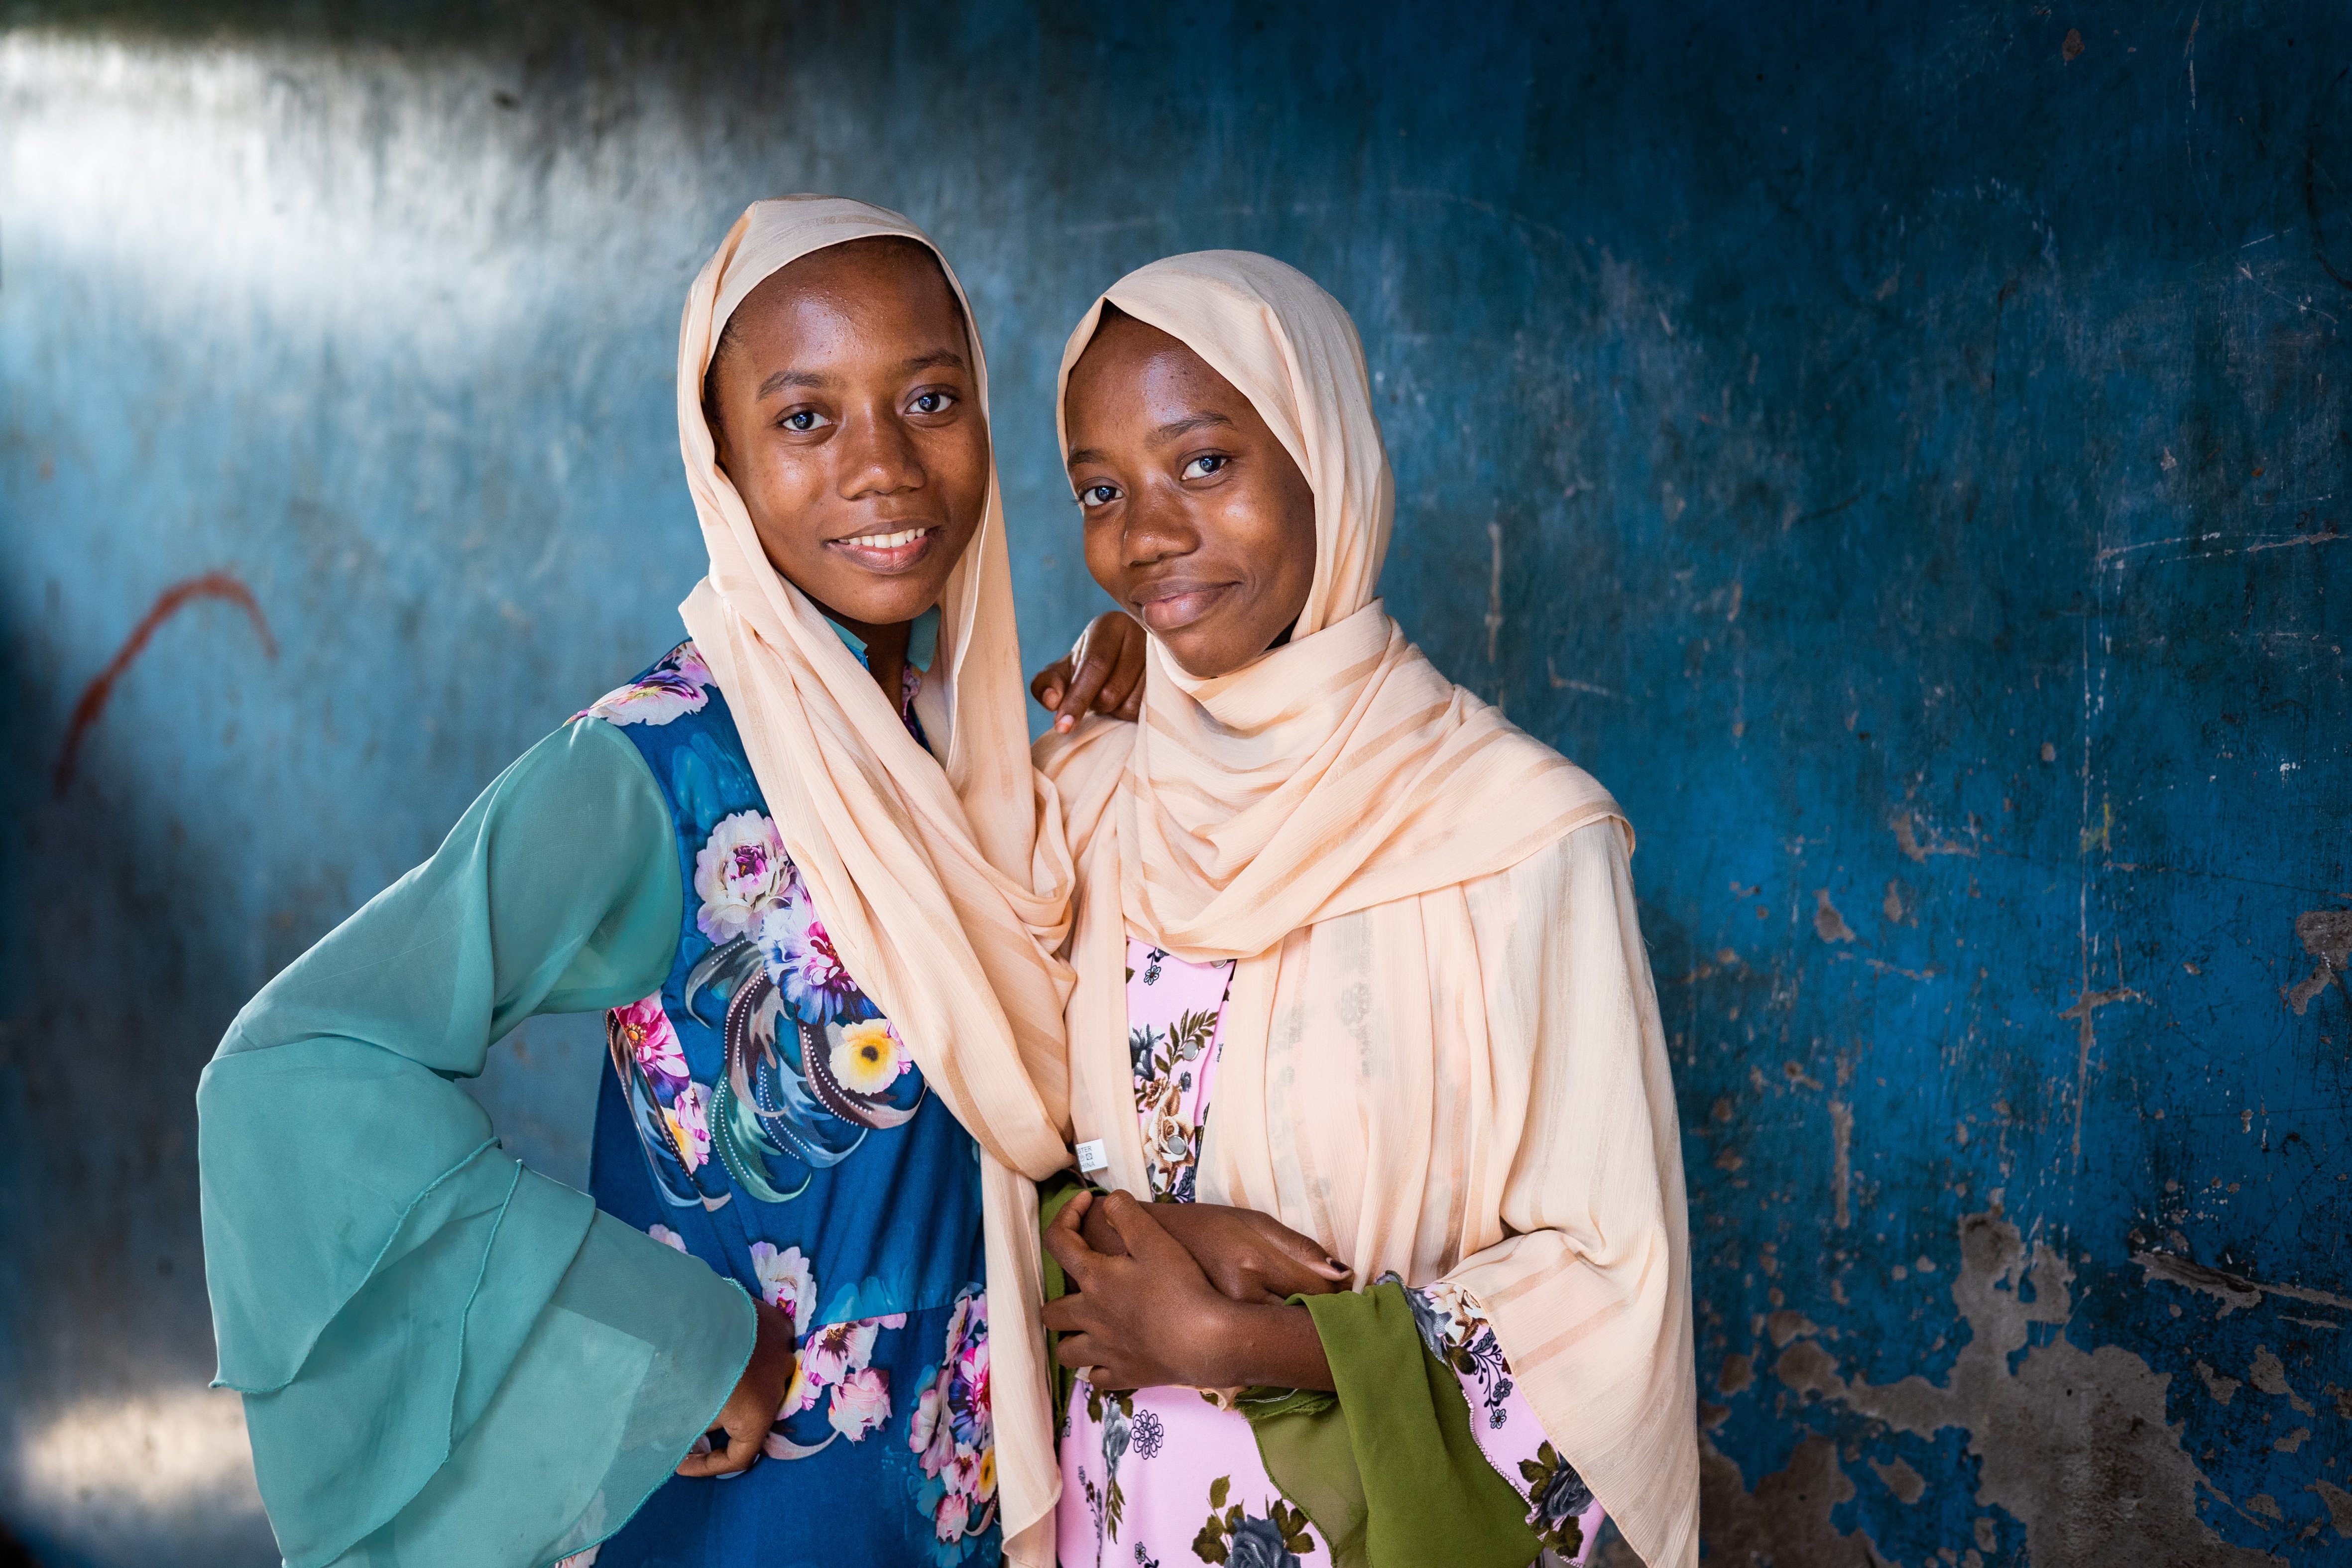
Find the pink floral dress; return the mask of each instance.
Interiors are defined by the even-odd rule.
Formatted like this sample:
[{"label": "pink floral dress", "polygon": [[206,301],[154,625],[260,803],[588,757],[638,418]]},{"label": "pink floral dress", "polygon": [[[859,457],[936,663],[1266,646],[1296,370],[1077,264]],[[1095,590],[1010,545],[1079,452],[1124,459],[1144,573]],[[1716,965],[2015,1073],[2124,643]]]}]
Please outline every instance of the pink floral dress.
[{"label": "pink floral dress", "polygon": [[[1129,1392],[1100,1391],[1080,1380],[1065,1415],[1059,1451],[1064,1487],[1056,1521],[1062,1568],[1171,1568],[1204,1562],[1266,1568],[1308,1568],[1329,1562],[1328,1546],[1305,1515],[1288,1503],[1265,1471],[1248,1419],[1192,1388],[1156,1387]],[[1150,1183],[1154,1198],[1192,1202],[1200,1146],[1212,1099],[1233,964],[1193,964],[1130,938],[1127,961],[1130,1055]],[[1520,1394],[1482,1308],[1466,1291],[1442,1281],[1406,1292],[1425,1347],[1455,1372],[1471,1411],[1475,1436],[1486,1458],[1528,1503],[1528,1523],[1548,1549],[1571,1548],[1568,1562],[1585,1563],[1603,1514],[1590,1490],[1558,1453]]]}]

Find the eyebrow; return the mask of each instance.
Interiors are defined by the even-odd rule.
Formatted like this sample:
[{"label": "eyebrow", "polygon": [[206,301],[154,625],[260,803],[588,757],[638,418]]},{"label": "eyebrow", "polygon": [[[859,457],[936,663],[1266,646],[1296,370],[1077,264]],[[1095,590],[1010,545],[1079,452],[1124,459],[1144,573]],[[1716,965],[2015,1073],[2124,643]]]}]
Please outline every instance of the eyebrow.
[{"label": "eyebrow", "polygon": [[772,373],[761,384],[755,396],[762,399],[778,391],[789,387],[798,387],[817,390],[828,389],[837,384],[835,378],[810,372],[787,369]]},{"label": "eyebrow", "polygon": [[1200,429],[1213,426],[1234,427],[1234,422],[1223,415],[1211,411],[1203,411],[1157,426],[1150,434],[1155,442],[1170,441]]},{"label": "eyebrow", "polygon": [[[1209,410],[1157,426],[1150,433],[1150,439],[1156,444],[1169,442],[1197,430],[1214,426],[1235,427],[1233,420],[1223,415]],[[1095,447],[1073,449],[1066,459],[1066,465],[1074,466],[1087,462],[1108,461],[1106,454]]]},{"label": "eyebrow", "polygon": [[[838,378],[813,372],[786,369],[773,373],[761,384],[754,397],[762,399],[778,391],[792,387],[827,391],[840,384]],[[898,373],[904,374],[923,369],[942,366],[965,369],[964,358],[950,350],[942,349],[908,359],[900,364]]]}]

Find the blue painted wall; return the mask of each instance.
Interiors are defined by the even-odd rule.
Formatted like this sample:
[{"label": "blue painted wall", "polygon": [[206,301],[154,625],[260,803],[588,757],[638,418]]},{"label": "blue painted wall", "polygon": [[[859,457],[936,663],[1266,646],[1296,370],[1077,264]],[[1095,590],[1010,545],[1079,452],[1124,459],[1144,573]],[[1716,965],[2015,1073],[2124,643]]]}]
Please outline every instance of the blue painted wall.
[{"label": "blue painted wall", "polygon": [[[1400,484],[1390,603],[1442,665],[1609,782],[1641,829],[1636,871],[1676,1066],[1694,1209],[1710,1563],[2337,1563],[2352,1556],[2352,764],[2344,644],[2352,635],[2352,13],[2334,0],[2029,5],[1193,6],[1107,18],[1076,5],[996,4],[730,10],[700,20],[472,5],[11,7],[0,50],[0,1516],[50,1564],[268,1562],[233,1404],[201,1392],[211,1362],[194,1199],[193,1082],[230,1014],[269,973],[429,847],[505,761],[674,639],[698,550],[670,421],[673,330],[687,279],[744,201],[799,188],[858,194],[912,213],[956,256],[990,343],[1028,652],[1042,661],[1093,612],[1046,403],[1063,333],[1099,285],[1157,254],[1219,245],[1268,249],[1322,279],[1362,325]],[[530,1158],[577,1177],[596,1058],[593,1025],[532,1023],[480,1088]],[[156,629],[59,773],[78,701],[163,593],[219,572],[253,597],[196,596]]]}]

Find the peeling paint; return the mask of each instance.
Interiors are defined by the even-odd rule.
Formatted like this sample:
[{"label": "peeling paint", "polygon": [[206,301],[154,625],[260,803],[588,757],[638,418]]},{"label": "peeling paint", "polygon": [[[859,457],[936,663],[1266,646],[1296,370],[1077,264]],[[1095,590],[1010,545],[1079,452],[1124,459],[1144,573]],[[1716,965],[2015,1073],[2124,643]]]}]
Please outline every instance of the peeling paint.
[{"label": "peeling paint", "polygon": [[2144,1250],[2133,1252],[2131,1259],[2141,1267],[2146,1280],[2160,1279],[2211,1296],[2223,1304],[2220,1315],[2260,1305],[2265,1294],[2351,1310],[2352,1298],[2307,1288],[2263,1282],[2237,1276],[2166,1253]]},{"label": "peeling paint", "polygon": [[1855,940],[1854,934],[1832,902],[1828,889],[1817,889],[1817,902],[1813,921],[1814,930],[1822,941],[1832,942],[1850,942]]},{"label": "peeling paint", "polygon": [[[2193,1561],[2218,1568],[2253,1568],[2283,1560],[2225,1543],[2197,1514],[2200,1490],[2214,1490],[2165,1414],[2168,1377],[2118,1346],[2080,1350],[2063,1331],[2073,1317],[2073,1268],[2055,1249],[2037,1242],[2029,1251],[2017,1227],[1997,1210],[1968,1215],[1958,1226],[1962,1267],[1950,1295],[1971,1335],[1941,1383],[1915,1375],[1883,1386],[1841,1377],[1829,1352],[1812,1338],[1798,1342],[1780,1356],[1773,1373],[1795,1394],[1813,1394],[1921,1438],[1960,1427],[1979,1465],[1976,1501],[2000,1510],[2024,1524],[2029,1561],[2044,1568],[2137,1568]],[[1838,1493],[1834,1448],[1825,1445],[1807,1458],[1796,1499],[1816,1501]],[[1874,1547],[1820,1534],[1830,1527],[1826,1516],[1804,1528],[1827,1549],[1850,1554]],[[2060,1331],[2037,1336],[2036,1324]]]},{"label": "peeling paint", "polygon": [[1898,1457],[1890,1462],[1869,1461],[1871,1468],[1889,1491],[1906,1506],[1916,1505],[1927,1490],[1925,1478],[1905,1460]]},{"label": "peeling paint", "polygon": [[2312,973],[2284,993],[2287,1004],[2298,1016],[2304,1015],[2310,1002],[2331,983],[2344,987],[2343,974],[2352,959],[2352,910],[2310,910],[2297,915],[2294,931],[2307,954],[2316,961]]}]

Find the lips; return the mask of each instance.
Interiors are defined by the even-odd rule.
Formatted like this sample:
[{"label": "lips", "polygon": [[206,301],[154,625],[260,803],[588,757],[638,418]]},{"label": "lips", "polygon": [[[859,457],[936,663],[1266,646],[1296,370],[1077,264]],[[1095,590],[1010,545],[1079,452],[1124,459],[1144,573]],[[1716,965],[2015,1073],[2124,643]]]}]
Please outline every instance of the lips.
[{"label": "lips", "polygon": [[1154,584],[1139,591],[1133,601],[1137,614],[1153,632],[1165,636],[1206,617],[1235,586],[1229,583],[1207,583],[1176,580]]},{"label": "lips", "polygon": [[908,570],[923,559],[933,547],[940,529],[936,525],[873,532],[829,542],[827,546],[870,571],[890,574]]}]

